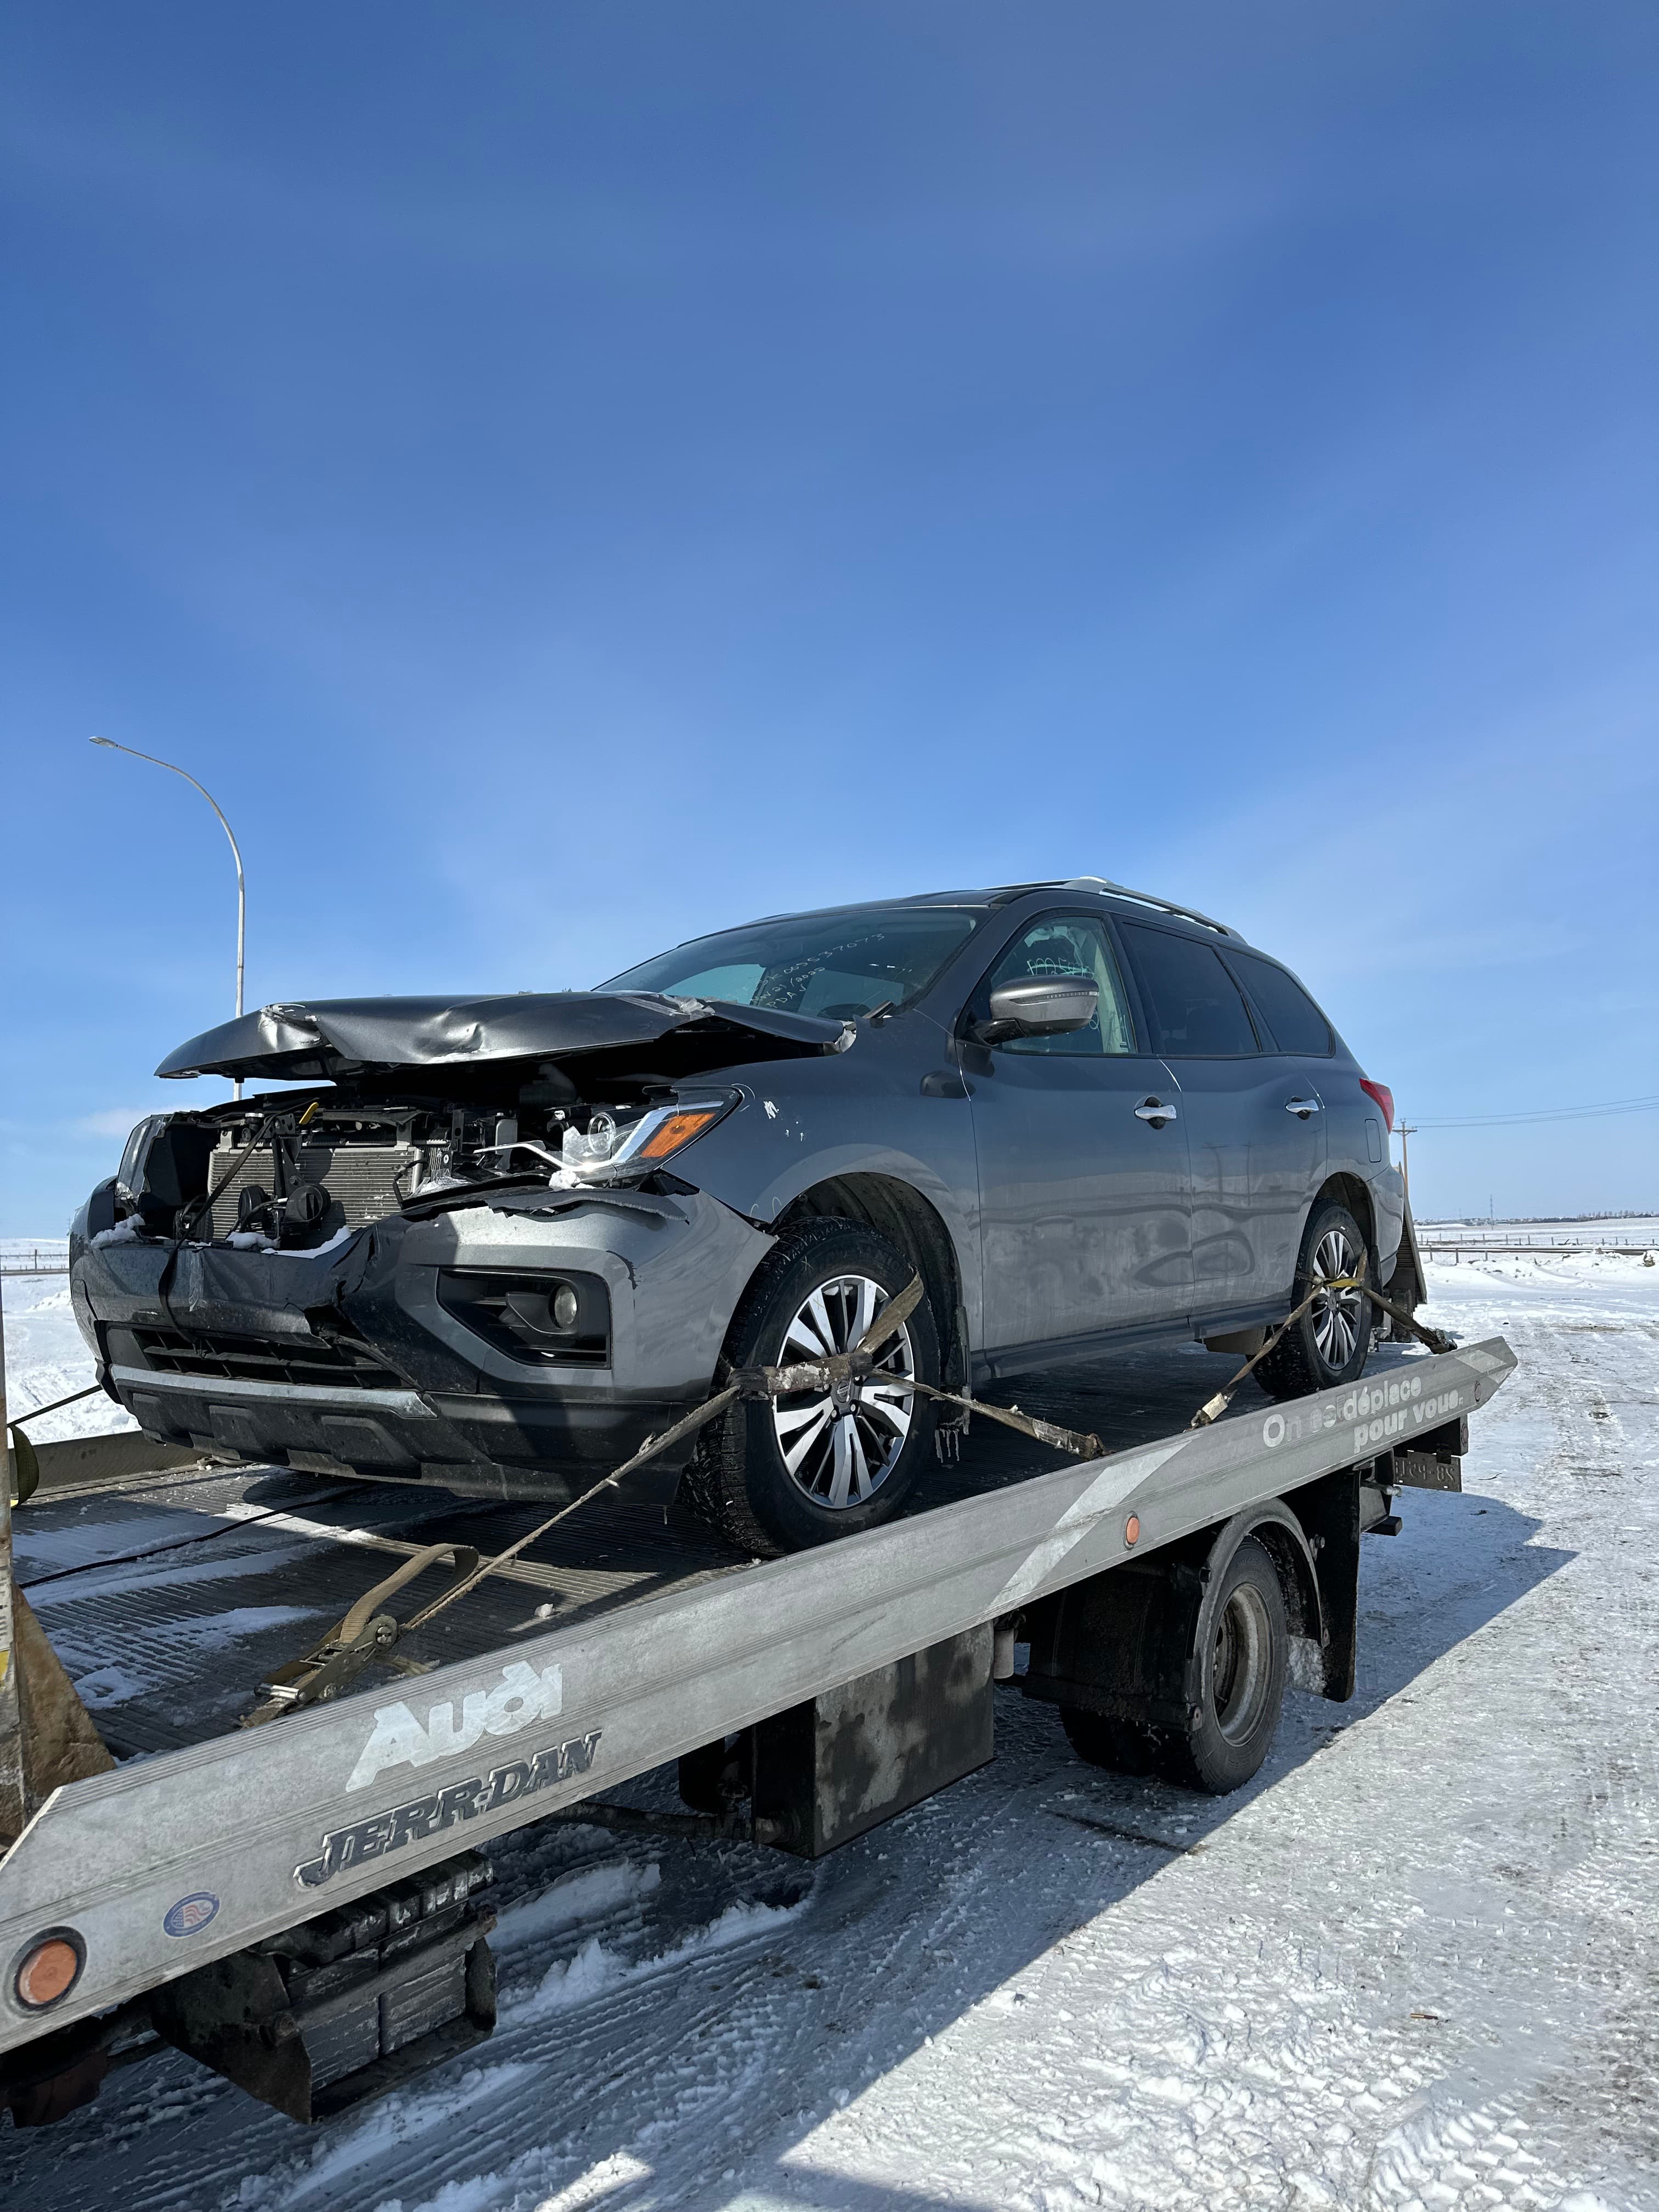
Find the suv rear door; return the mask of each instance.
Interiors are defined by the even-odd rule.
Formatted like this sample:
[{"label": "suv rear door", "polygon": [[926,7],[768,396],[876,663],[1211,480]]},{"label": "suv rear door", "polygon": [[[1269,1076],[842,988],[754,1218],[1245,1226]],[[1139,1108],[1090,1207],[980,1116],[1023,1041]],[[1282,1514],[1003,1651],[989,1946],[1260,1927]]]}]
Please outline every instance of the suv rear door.
[{"label": "suv rear door", "polygon": [[1187,1313],[1190,1291],[1187,1139],[1178,1109],[1167,1118],[1137,1110],[1175,1101],[1168,1069],[1144,1048],[1103,916],[1055,909],[1027,922],[984,976],[963,1018],[968,1024],[988,1018],[991,988],[1024,977],[1081,974],[1097,985],[1100,1012],[1087,1030],[965,1048],[963,1063],[971,1082],[980,1187],[984,1296],[983,1342],[988,1350],[1053,1343],[1119,1327],[1164,1322]]},{"label": "suv rear door", "polygon": [[1191,934],[1153,921],[1116,919],[1134,974],[1153,1044],[1176,1079],[1187,1127],[1192,1181],[1192,1243],[1195,1313],[1203,1316],[1280,1302],[1292,1285],[1302,1230],[1324,1175],[1326,1153],[1322,1099],[1304,1060],[1279,1053],[1264,1024],[1260,1032],[1221,949]]}]

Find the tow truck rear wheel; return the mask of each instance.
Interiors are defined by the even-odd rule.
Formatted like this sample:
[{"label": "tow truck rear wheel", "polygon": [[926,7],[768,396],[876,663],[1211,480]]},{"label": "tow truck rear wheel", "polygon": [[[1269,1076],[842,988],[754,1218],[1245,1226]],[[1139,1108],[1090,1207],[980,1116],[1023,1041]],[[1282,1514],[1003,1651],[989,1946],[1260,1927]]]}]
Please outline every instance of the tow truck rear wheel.
[{"label": "tow truck rear wheel", "polygon": [[[904,1324],[877,1349],[873,1374],[841,1394],[805,1391],[776,1400],[741,1401],[704,1431],[696,1460],[683,1480],[682,1493],[693,1511],[738,1547],[764,1557],[795,1552],[880,1525],[899,1513],[931,1457],[934,1425],[933,1405],[904,1386],[910,1376],[938,1386],[940,1358],[937,1328],[925,1296]],[[909,1260],[886,1239],[861,1223],[821,1218],[782,1238],[756,1273],[730,1328],[715,1387],[733,1367],[805,1364],[852,1349],[916,1271]]]},{"label": "tow truck rear wheel", "polygon": [[1283,1589],[1273,1559],[1261,1542],[1246,1536],[1208,1580],[1187,1626],[1172,1584],[1165,1607],[1141,1618],[1137,1639],[1164,1656],[1153,1702],[1164,1715],[1186,1708],[1186,1729],[1162,1717],[1157,1723],[1062,1705],[1060,1720],[1072,1748],[1088,1764],[1129,1776],[1156,1773],[1182,1787],[1225,1796],[1253,1778],[1267,1754],[1280,1717],[1288,1661],[1289,1623]]},{"label": "tow truck rear wheel", "polygon": [[1289,1626],[1284,1595],[1274,1563],[1260,1542],[1247,1537],[1204,1595],[1194,1635],[1195,1695],[1186,1734],[1166,1736],[1160,1765],[1168,1779],[1216,1795],[1229,1794],[1252,1778],[1266,1758],[1280,1717],[1288,1659]]}]

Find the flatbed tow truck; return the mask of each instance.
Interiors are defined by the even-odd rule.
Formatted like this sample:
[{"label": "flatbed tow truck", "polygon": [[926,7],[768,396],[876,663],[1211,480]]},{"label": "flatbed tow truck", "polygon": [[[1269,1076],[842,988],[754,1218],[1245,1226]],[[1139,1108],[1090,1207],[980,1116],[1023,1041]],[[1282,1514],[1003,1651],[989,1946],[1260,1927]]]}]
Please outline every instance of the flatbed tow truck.
[{"label": "flatbed tow truck", "polygon": [[[1353,1694],[1360,1538],[1395,1533],[1401,1489],[1459,1489],[1469,1419],[1516,1364],[1496,1339],[1426,1355],[1383,1345],[1360,1382],[1274,1406],[1248,1385],[1210,1425],[1188,1424],[1216,1367],[1158,1348],[1030,1386],[1024,1404],[1103,1438],[1101,1455],[1054,1469],[1049,1454],[977,1422],[957,1464],[937,1468],[899,1521],[818,1549],[763,1563],[728,1551],[641,1480],[597,1499],[451,1604],[334,1698],[246,1727],[263,1686],[390,1572],[405,1571],[409,1612],[535,1524],[536,1508],[460,1500],[427,1488],[210,1464],[40,1489],[14,1519],[0,1558],[0,1782],[19,1796],[23,1825],[0,1859],[0,2098],[17,2124],[40,2124],[87,2100],[111,2066],[171,2044],[300,2122],[324,2118],[477,2043],[495,2020],[488,1848],[511,1830],[550,1818],[752,1841],[811,1860],[988,1761],[997,1687],[1054,1703],[1082,1757],[1122,1766],[1255,1714],[1270,1738],[1288,1658],[1301,1684],[1340,1701]],[[652,1812],[617,1800],[624,1784],[677,1760],[683,1813]],[[1234,1619],[1238,1563],[1249,1547],[1271,1561],[1280,1601]],[[76,1747],[104,1768],[52,1787],[51,1759]]]}]

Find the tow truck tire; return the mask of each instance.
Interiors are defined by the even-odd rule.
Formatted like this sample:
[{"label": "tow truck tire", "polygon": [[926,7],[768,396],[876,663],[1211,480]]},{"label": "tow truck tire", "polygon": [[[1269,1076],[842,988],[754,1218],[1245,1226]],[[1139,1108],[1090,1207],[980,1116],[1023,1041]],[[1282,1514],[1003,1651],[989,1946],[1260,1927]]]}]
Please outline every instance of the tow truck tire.
[{"label": "tow truck tire", "polygon": [[[876,1374],[851,1414],[817,1424],[818,1403],[807,1393],[794,1400],[741,1401],[704,1431],[695,1460],[682,1480],[681,1495],[697,1516],[750,1555],[775,1558],[882,1525],[900,1512],[933,1455],[933,1404]],[[860,1298],[876,1311],[908,1285],[917,1270],[897,1247],[864,1224],[819,1218],[784,1237],[758,1269],[733,1317],[714,1382],[718,1389],[733,1368],[809,1362],[814,1324],[808,1319],[805,1337],[789,1332],[820,1294],[818,1334],[827,1316],[837,1351],[851,1348]],[[937,1387],[941,1377],[938,1330],[925,1295],[897,1336],[878,1349],[876,1358],[891,1377],[906,1372]],[[792,1470],[785,1454],[795,1455],[805,1438],[805,1452]],[[835,1503],[837,1485],[853,1493]]]},{"label": "tow truck tire", "polygon": [[1204,1594],[1193,1643],[1197,1671],[1195,1706],[1185,1736],[1165,1736],[1160,1765],[1168,1780],[1218,1796],[1237,1790],[1257,1773],[1271,1745],[1281,1713],[1288,1656],[1289,1626],[1284,1595],[1274,1564],[1261,1544],[1246,1537]]},{"label": "tow truck tire", "polygon": [[[1299,1316],[1254,1373],[1270,1395],[1284,1401],[1327,1390],[1357,1379],[1364,1370],[1378,1314],[1368,1297],[1362,1293],[1334,1293]],[[1326,1201],[1314,1206],[1303,1237],[1292,1296],[1292,1310],[1304,1299],[1316,1276],[1323,1276],[1333,1265],[1345,1271],[1364,1251],[1366,1282],[1376,1280],[1374,1257],[1352,1213],[1338,1201]]]},{"label": "tow truck tire", "polygon": [[1069,1743],[1079,1757],[1091,1765],[1125,1775],[1146,1775],[1159,1771],[1164,1746],[1157,1734],[1127,1721],[1072,1706],[1060,1707],[1060,1720]]}]

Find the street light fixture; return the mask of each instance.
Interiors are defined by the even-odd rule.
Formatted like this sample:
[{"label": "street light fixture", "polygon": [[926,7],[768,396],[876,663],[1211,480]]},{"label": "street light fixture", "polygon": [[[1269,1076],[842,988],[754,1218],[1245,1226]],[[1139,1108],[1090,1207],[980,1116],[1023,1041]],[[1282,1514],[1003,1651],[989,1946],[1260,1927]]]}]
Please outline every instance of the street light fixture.
[{"label": "street light fixture", "polygon": [[[238,884],[238,915],[235,993],[235,1015],[240,1018],[243,1014],[246,922],[246,892],[243,864],[237,842],[223,811],[200,782],[177,765],[100,736],[93,736],[89,741],[96,746],[119,751],[176,773],[199,792],[207,801],[225,831],[234,855]],[[240,1098],[243,1091],[240,1079],[234,1084],[234,1095]]]}]

